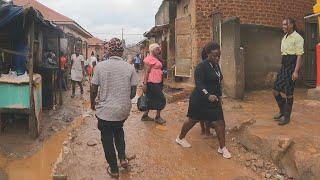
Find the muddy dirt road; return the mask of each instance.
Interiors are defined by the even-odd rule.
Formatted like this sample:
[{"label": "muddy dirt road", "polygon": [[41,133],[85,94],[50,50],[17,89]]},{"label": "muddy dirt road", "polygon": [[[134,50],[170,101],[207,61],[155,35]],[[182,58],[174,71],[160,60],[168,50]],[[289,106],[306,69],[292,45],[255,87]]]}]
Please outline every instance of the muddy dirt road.
[{"label": "muddy dirt road", "polygon": [[[178,103],[169,105],[163,113],[163,115],[168,121],[166,126],[157,125],[153,122],[140,122],[141,113],[134,108],[131,116],[127,121],[125,125],[125,129],[127,152],[129,156],[135,155],[138,157],[131,162],[131,169],[128,173],[124,171],[121,175],[121,179],[218,179],[233,179],[237,177],[246,176],[254,178],[258,177],[254,172],[233,160],[228,160],[224,159],[217,153],[218,145],[216,138],[206,139],[200,135],[200,130],[198,126],[190,133],[189,138],[193,146],[191,149],[184,149],[177,145],[174,141],[185,118],[185,114],[187,102],[180,102]],[[63,163],[58,166],[57,173],[67,175],[71,180],[82,179],[92,179],[97,180],[110,179],[106,172],[106,164],[103,151],[100,140],[100,133],[96,126],[97,120],[92,117],[86,118],[84,126],[78,130],[77,137],[66,146],[71,151],[64,155]],[[94,142],[98,144],[92,147],[87,145],[88,142]],[[230,145],[231,136],[227,139]],[[233,145],[230,149],[238,148]]]},{"label": "muddy dirt road", "polygon": [[[243,102],[225,98],[224,109],[228,132],[227,137],[227,144],[234,157],[230,160],[224,159],[217,153],[218,143],[216,137],[207,139],[200,135],[200,129],[199,124],[188,134],[187,138],[193,147],[189,149],[184,149],[177,145],[174,141],[179,132],[187,111],[188,101],[185,100],[169,104],[163,112],[163,116],[167,121],[166,126],[157,125],[153,122],[140,122],[141,113],[133,106],[131,115],[125,124],[126,150],[128,156],[136,155],[136,159],[130,161],[131,166],[130,170],[122,170],[120,179],[258,179],[286,179],[286,174],[277,168],[270,159],[252,151],[239,142],[243,132],[238,130],[247,126],[255,129],[260,135],[269,133],[292,134],[291,129],[297,127],[308,128],[310,124],[314,125],[319,117],[315,109],[320,108],[320,103],[313,101],[305,101],[305,91],[298,91],[296,107],[293,117],[293,122],[287,127],[280,129],[270,116],[277,110],[269,91],[263,91],[250,93]],[[106,171],[106,163],[100,139],[100,133],[96,126],[97,121],[89,107],[89,97],[70,99],[66,96],[65,106],[55,111],[46,112],[46,123],[43,127],[43,132],[39,139],[34,141],[23,135],[23,127],[22,132],[18,131],[16,126],[9,127],[5,136],[0,136],[0,180],[10,179],[15,180],[41,180],[52,179],[52,175],[68,176],[68,180],[101,180],[110,179]],[[315,154],[319,152],[319,143],[307,141],[310,137],[304,138],[300,137],[298,143],[306,142],[311,143]],[[313,126],[310,136],[313,137],[317,136],[317,128]],[[305,111],[302,107],[308,107]],[[256,143],[254,140],[249,142]]]}]

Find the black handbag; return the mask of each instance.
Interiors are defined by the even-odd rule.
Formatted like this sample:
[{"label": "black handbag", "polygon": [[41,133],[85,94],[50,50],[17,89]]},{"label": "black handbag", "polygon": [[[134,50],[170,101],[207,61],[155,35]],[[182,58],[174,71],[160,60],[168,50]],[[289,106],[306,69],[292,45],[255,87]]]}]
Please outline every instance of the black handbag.
[{"label": "black handbag", "polygon": [[146,96],[147,95],[143,95],[139,97],[137,102],[137,106],[139,111],[144,112],[148,110],[148,105],[147,107],[148,99]]}]

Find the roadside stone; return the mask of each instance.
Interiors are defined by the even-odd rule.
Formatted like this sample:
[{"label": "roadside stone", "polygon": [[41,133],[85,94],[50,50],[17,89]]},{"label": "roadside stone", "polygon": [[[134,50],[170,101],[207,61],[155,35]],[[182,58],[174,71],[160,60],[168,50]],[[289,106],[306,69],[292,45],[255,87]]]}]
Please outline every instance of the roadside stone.
[{"label": "roadside stone", "polygon": [[97,144],[98,143],[94,140],[89,140],[87,143],[88,146],[96,146]]},{"label": "roadside stone", "polygon": [[278,139],[278,146],[282,149],[286,150],[291,144],[292,143],[292,139],[288,138],[284,137],[286,138],[282,138]]},{"label": "roadside stone", "polygon": [[232,106],[232,109],[242,109],[243,108],[241,104],[237,104],[237,105]]},{"label": "roadside stone", "polygon": [[246,160],[249,161],[253,160],[257,160],[259,156],[255,154],[247,154],[246,156]]},{"label": "roadside stone", "polygon": [[52,131],[57,132],[59,131],[59,128],[55,126],[52,126],[51,129]]},{"label": "roadside stone", "polygon": [[263,168],[264,166],[264,161],[262,160],[259,160],[253,164],[258,168]]},{"label": "roadside stone", "polygon": [[63,146],[66,146],[68,143],[68,141],[64,141],[63,144]]},{"label": "roadside stone", "polygon": [[283,176],[279,174],[276,175],[277,180],[285,180],[284,176]]},{"label": "roadside stone", "polygon": [[255,179],[247,176],[240,176],[233,179],[236,180],[253,180]]},{"label": "roadside stone", "polygon": [[65,154],[69,154],[71,150],[69,147],[64,146],[63,149],[63,153]]},{"label": "roadside stone", "polygon": [[72,122],[73,119],[70,117],[66,117],[68,118],[63,118],[64,122],[68,122],[66,123]]},{"label": "roadside stone", "polygon": [[67,180],[68,179],[66,175],[56,175],[56,174],[52,176],[52,179],[55,180]]},{"label": "roadside stone", "polygon": [[257,172],[257,167],[253,165],[251,168],[254,172]]},{"label": "roadside stone", "polygon": [[251,163],[250,161],[246,161],[245,164],[246,167],[248,167],[252,164]]},{"label": "roadside stone", "polygon": [[272,174],[270,173],[266,173],[265,176],[268,180],[269,179],[272,177]]},{"label": "roadside stone", "polygon": [[80,141],[76,142],[77,145],[81,145],[84,144]]}]

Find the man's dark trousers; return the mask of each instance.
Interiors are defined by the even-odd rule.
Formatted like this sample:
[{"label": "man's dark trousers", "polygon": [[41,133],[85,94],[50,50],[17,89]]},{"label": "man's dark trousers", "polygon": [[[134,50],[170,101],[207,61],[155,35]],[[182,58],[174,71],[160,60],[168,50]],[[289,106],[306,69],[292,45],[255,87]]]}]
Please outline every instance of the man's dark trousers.
[{"label": "man's dark trousers", "polygon": [[118,167],[116,154],[114,146],[114,143],[118,152],[118,157],[120,160],[124,160],[126,156],[125,153],[125,143],[123,125],[125,121],[105,121],[98,118],[98,128],[101,132],[101,139],[103,147],[105,153],[105,157],[110,167],[112,172],[115,173],[119,171]]}]

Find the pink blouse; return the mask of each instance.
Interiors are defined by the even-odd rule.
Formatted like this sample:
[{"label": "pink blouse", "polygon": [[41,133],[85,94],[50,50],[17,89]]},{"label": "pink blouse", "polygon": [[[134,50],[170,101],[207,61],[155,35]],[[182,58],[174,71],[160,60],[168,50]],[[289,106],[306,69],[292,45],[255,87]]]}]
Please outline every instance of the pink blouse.
[{"label": "pink blouse", "polygon": [[148,81],[148,82],[153,83],[161,83],[162,81],[162,77],[163,73],[162,68],[162,63],[155,57],[151,55],[148,55],[144,60],[144,64],[145,64],[151,67],[151,70],[149,74]]}]

